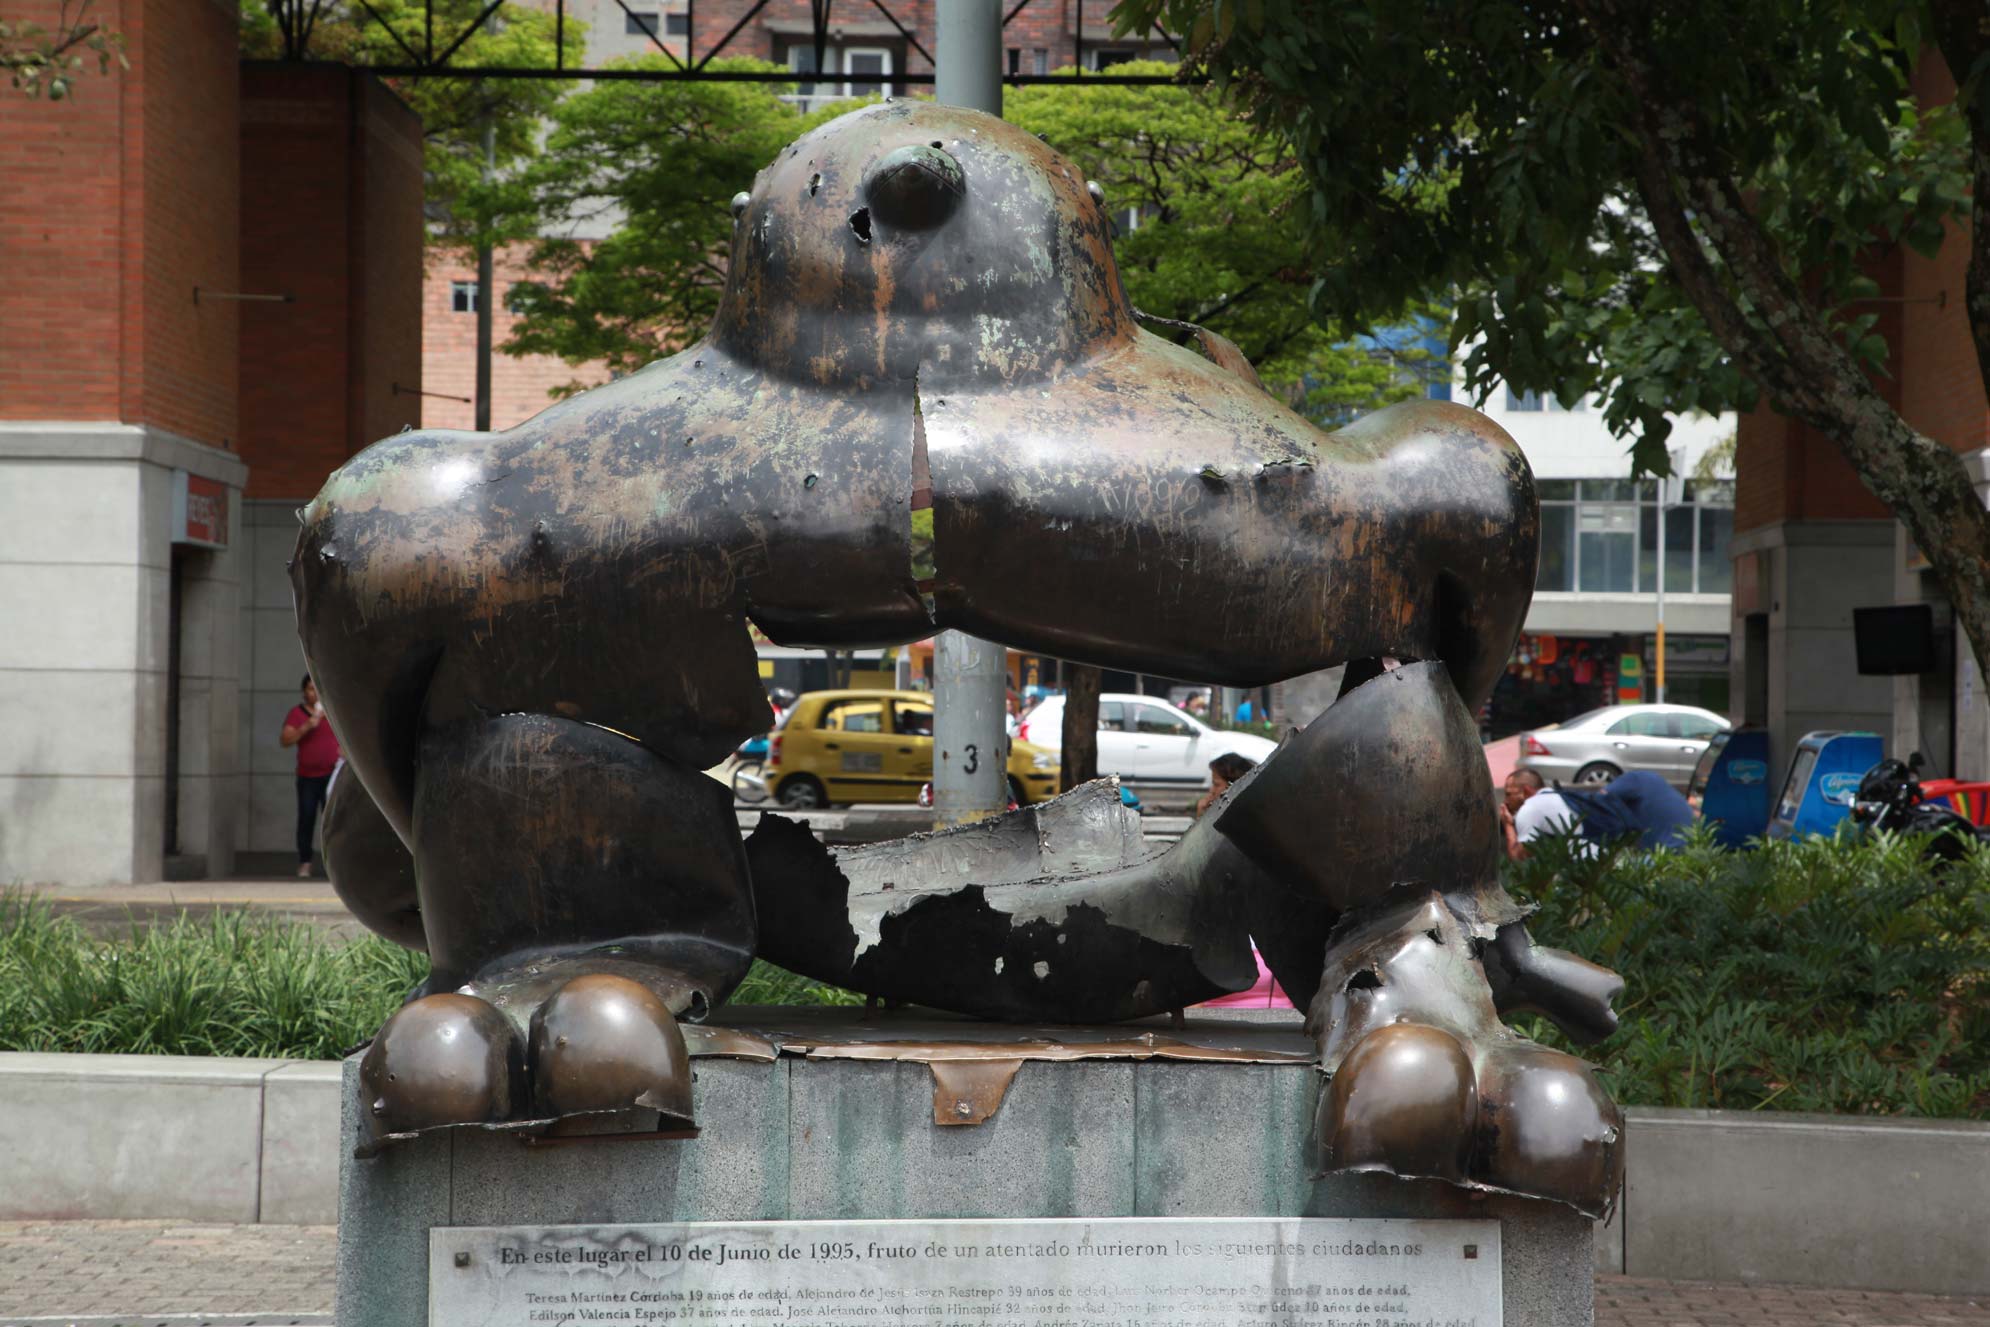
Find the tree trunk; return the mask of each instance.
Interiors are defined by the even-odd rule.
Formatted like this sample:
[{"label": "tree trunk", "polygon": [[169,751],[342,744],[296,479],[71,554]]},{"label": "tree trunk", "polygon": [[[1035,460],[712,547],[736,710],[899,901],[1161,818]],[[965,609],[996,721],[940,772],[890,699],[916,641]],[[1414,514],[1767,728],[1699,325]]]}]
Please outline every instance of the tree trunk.
[{"label": "tree trunk", "polygon": [[[1990,674],[1990,517],[1958,455],[1942,443],[1919,434],[1888,403],[1789,274],[1695,106],[1667,99],[1665,82],[1643,57],[1639,28],[1645,12],[1623,0],[1575,0],[1607,60],[1622,74],[1638,112],[1636,177],[1642,202],[1676,279],[1724,348],[1782,412],[1814,426],[1837,446],[1867,489],[1891,509],[1928,560],[1982,669]],[[1990,343],[1990,301],[1970,300],[1968,309],[1978,349]],[[1980,180],[1983,155],[1990,147],[1975,131],[1985,118],[1971,116]],[[1703,242],[1721,256],[1732,291],[1703,248]],[[1970,29],[1978,51],[1984,28]]]},{"label": "tree trunk", "polygon": [[1101,670],[1096,667],[1067,662],[1063,666],[1066,688],[1062,727],[1061,787],[1068,791],[1081,783],[1098,777],[1098,745],[1097,740]]}]

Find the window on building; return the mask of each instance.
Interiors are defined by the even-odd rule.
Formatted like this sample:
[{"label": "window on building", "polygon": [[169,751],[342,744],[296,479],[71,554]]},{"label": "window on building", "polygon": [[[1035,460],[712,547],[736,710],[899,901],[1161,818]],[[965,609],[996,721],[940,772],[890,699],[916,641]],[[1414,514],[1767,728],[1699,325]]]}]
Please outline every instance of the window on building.
[{"label": "window on building", "polygon": [[451,286],[451,310],[456,313],[475,313],[478,309],[478,282],[472,281],[452,281]]},{"label": "window on building", "polygon": [[816,68],[815,50],[811,42],[788,47],[786,54],[787,67],[799,74],[843,75],[840,81],[800,81],[796,93],[785,97],[805,113],[829,102],[883,94],[889,90],[890,76],[895,72],[893,51],[884,47],[824,47],[821,69]]},{"label": "window on building", "polygon": [[[1657,586],[1658,552],[1657,486],[1652,481],[1608,480],[1539,480],[1536,486],[1541,515],[1541,543],[1536,589],[1549,592],[1654,593]],[[1688,483],[1684,503],[1666,510],[1665,571],[1667,593],[1730,593],[1733,485],[1731,481]]]},{"label": "window on building", "polygon": [[1008,48],[1006,52],[1007,60],[1007,71],[1011,76],[1021,73],[1022,50],[1018,48]]},{"label": "window on building", "polygon": [[512,316],[523,316],[529,312],[531,301],[528,293],[521,285],[515,284],[507,288],[504,304],[505,311]]},{"label": "window on building", "polygon": [[656,36],[660,30],[660,14],[653,10],[630,9],[624,12],[625,35]]},{"label": "window on building", "polygon": [[1629,592],[1634,590],[1638,527],[1638,508],[1632,503],[1581,503],[1576,510],[1577,548],[1577,589],[1590,592]]},{"label": "window on building", "polygon": [[1130,48],[1104,47],[1093,49],[1087,52],[1089,67],[1095,71],[1105,71],[1117,65],[1127,63],[1140,58],[1141,52]]},{"label": "window on building", "polygon": [[1574,541],[1574,503],[1543,503],[1541,507],[1541,541],[1536,590],[1565,591],[1573,589],[1575,560]]},{"label": "window on building", "polygon": [[665,34],[671,36],[688,36],[690,28],[689,14],[685,12],[672,12],[665,15]]},{"label": "window on building", "polygon": [[1032,72],[1037,75],[1047,75],[1049,71],[1049,51],[1044,48],[1035,48],[1032,52]]},{"label": "window on building", "polygon": [[1508,386],[1505,398],[1507,411],[1539,411],[1543,408],[1541,399],[1537,391],[1517,392]]}]

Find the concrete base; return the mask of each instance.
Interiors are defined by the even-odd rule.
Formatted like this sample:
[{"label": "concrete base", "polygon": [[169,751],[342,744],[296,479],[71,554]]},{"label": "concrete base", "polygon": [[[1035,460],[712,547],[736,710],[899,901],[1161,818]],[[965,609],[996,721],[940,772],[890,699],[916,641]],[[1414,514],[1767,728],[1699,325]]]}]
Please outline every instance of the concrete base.
[{"label": "concrete base", "polygon": [[850,1218],[1152,1216],[1334,1216],[1498,1219],[1503,1225],[1505,1322],[1545,1327],[1592,1323],[1592,1234],[1589,1220],[1559,1204],[1470,1194],[1442,1184],[1357,1175],[1309,1182],[1305,1152],[1319,1078],[1312,1066],[1109,1061],[1024,1063],[994,1118],[974,1127],[933,1125],[933,1080],[922,1063],[783,1058],[773,1064],[704,1058],[694,1062],[700,1138],[690,1141],[604,1141],[531,1148],[510,1137],[462,1129],[401,1144],[372,1159],[357,1160],[357,1058],[346,1062],[337,1319],[344,1327],[398,1327],[426,1321],[428,1232],[432,1226]]}]

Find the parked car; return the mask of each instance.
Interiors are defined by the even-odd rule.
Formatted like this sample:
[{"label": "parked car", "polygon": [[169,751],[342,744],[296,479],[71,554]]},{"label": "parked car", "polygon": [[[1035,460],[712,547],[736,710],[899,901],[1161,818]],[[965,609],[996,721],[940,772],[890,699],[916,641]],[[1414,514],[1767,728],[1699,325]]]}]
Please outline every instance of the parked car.
[{"label": "parked car", "polygon": [[[796,808],[821,807],[858,802],[913,802],[933,774],[933,697],[929,691],[840,690],[803,693],[770,737],[763,778],[770,794],[781,805]],[[1046,800],[1060,791],[1058,754],[1020,740],[1008,741],[1007,772],[1012,797],[1021,805]],[[989,752],[990,759],[1003,760],[1001,752]]]},{"label": "parked car", "polygon": [[1516,767],[1534,770],[1545,780],[1580,785],[1604,784],[1629,770],[1650,770],[1684,790],[1709,740],[1730,727],[1723,717],[1697,707],[1667,704],[1627,704],[1594,709],[1557,725],[1522,734]]},{"label": "parked car", "polygon": [[[1210,785],[1209,761],[1231,751],[1258,762],[1275,752],[1277,743],[1259,736],[1215,729],[1157,696],[1110,693],[1101,696],[1098,739],[1099,774],[1117,774],[1123,782],[1207,789]],[[1051,695],[1023,717],[1018,739],[1061,753],[1065,697]]]}]

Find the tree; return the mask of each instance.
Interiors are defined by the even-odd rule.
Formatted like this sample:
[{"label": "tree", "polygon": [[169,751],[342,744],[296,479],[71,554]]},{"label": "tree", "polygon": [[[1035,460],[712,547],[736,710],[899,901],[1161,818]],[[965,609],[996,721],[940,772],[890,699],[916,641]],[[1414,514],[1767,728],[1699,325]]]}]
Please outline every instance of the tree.
[{"label": "tree", "polygon": [[[1990,114],[1981,88],[1990,58],[1990,19],[1981,0],[1757,0],[1744,6],[1700,0],[1357,0],[1332,6],[1229,0],[1121,0],[1114,21],[1128,29],[1159,21],[1185,34],[1191,57],[1288,141],[1309,178],[1315,315],[1355,322],[1423,291],[1456,290],[1452,343],[1465,348],[1467,380],[1483,390],[1497,379],[1564,398],[1601,391],[1610,427],[1631,440],[1640,471],[1665,472],[1666,411],[1749,408],[1760,395],[1829,438],[1925,552],[1983,666],[1990,666],[1990,518],[1953,451],[1907,425],[1874,383],[1885,364],[1868,265],[1900,243],[1931,254],[1969,213],[1970,186],[1990,194]],[[1967,304],[1978,360],[1990,377],[1990,225],[1973,229]],[[1944,60],[1962,86],[1954,102],[1919,96]]]},{"label": "tree", "polygon": [[[603,360],[612,371],[629,372],[698,338],[710,321],[723,287],[732,225],[729,202],[794,136],[861,103],[841,103],[807,116],[781,97],[792,85],[615,80],[572,95],[553,109],[542,155],[532,165],[486,192],[478,206],[506,218],[506,236],[531,242],[529,261],[538,279],[516,283],[512,296],[522,315],[503,350],[514,355],[553,354],[572,364]],[[772,71],[778,67],[754,60],[719,59],[712,69]],[[660,54],[620,61],[637,67],[670,68]]]},{"label": "tree", "polygon": [[[1431,351],[1422,328],[1438,325],[1436,308],[1411,297],[1390,315],[1399,325],[1379,334],[1358,336],[1355,329],[1314,318],[1307,299],[1315,278],[1306,230],[1309,182],[1286,143],[1204,88],[1089,83],[1068,69],[1069,81],[1012,89],[1005,99],[1004,117],[1047,140],[1102,187],[1108,207],[1124,224],[1114,249],[1134,307],[1156,318],[1205,326],[1235,342],[1266,384],[1296,408],[1324,423],[1337,423],[1377,406],[1422,393],[1431,379],[1449,379],[1448,357]],[[1167,74],[1174,67],[1157,61],[1114,66],[1115,74]],[[1166,323],[1150,323],[1150,329],[1167,335]]]},{"label": "tree", "polygon": [[[356,66],[409,64],[417,52],[440,54],[461,35],[464,39],[449,63],[464,70],[480,66],[552,66],[557,32],[554,16],[523,3],[505,3],[480,22],[486,6],[481,0],[434,0],[432,30],[423,0],[372,0],[368,3],[306,3],[302,0],[241,0],[241,45],[243,57],[328,60]],[[493,223],[471,204],[486,169],[484,125],[491,124],[494,165],[501,172],[519,169],[538,155],[541,122],[574,85],[571,80],[432,77],[395,77],[385,80],[423,120],[427,213],[433,239],[454,247],[473,247]],[[585,58],[585,25],[569,18],[564,30],[566,64],[579,65]]]},{"label": "tree", "polygon": [[46,94],[49,101],[66,99],[86,64],[85,53],[95,55],[100,74],[108,74],[114,60],[120,68],[129,68],[122,35],[88,19],[92,0],[80,0],[72,17],[70,0],[63,0],[55,27],[51,31],[32,23],[0,19],[0,68],[6,71],[12,88],[32,99]]}]

